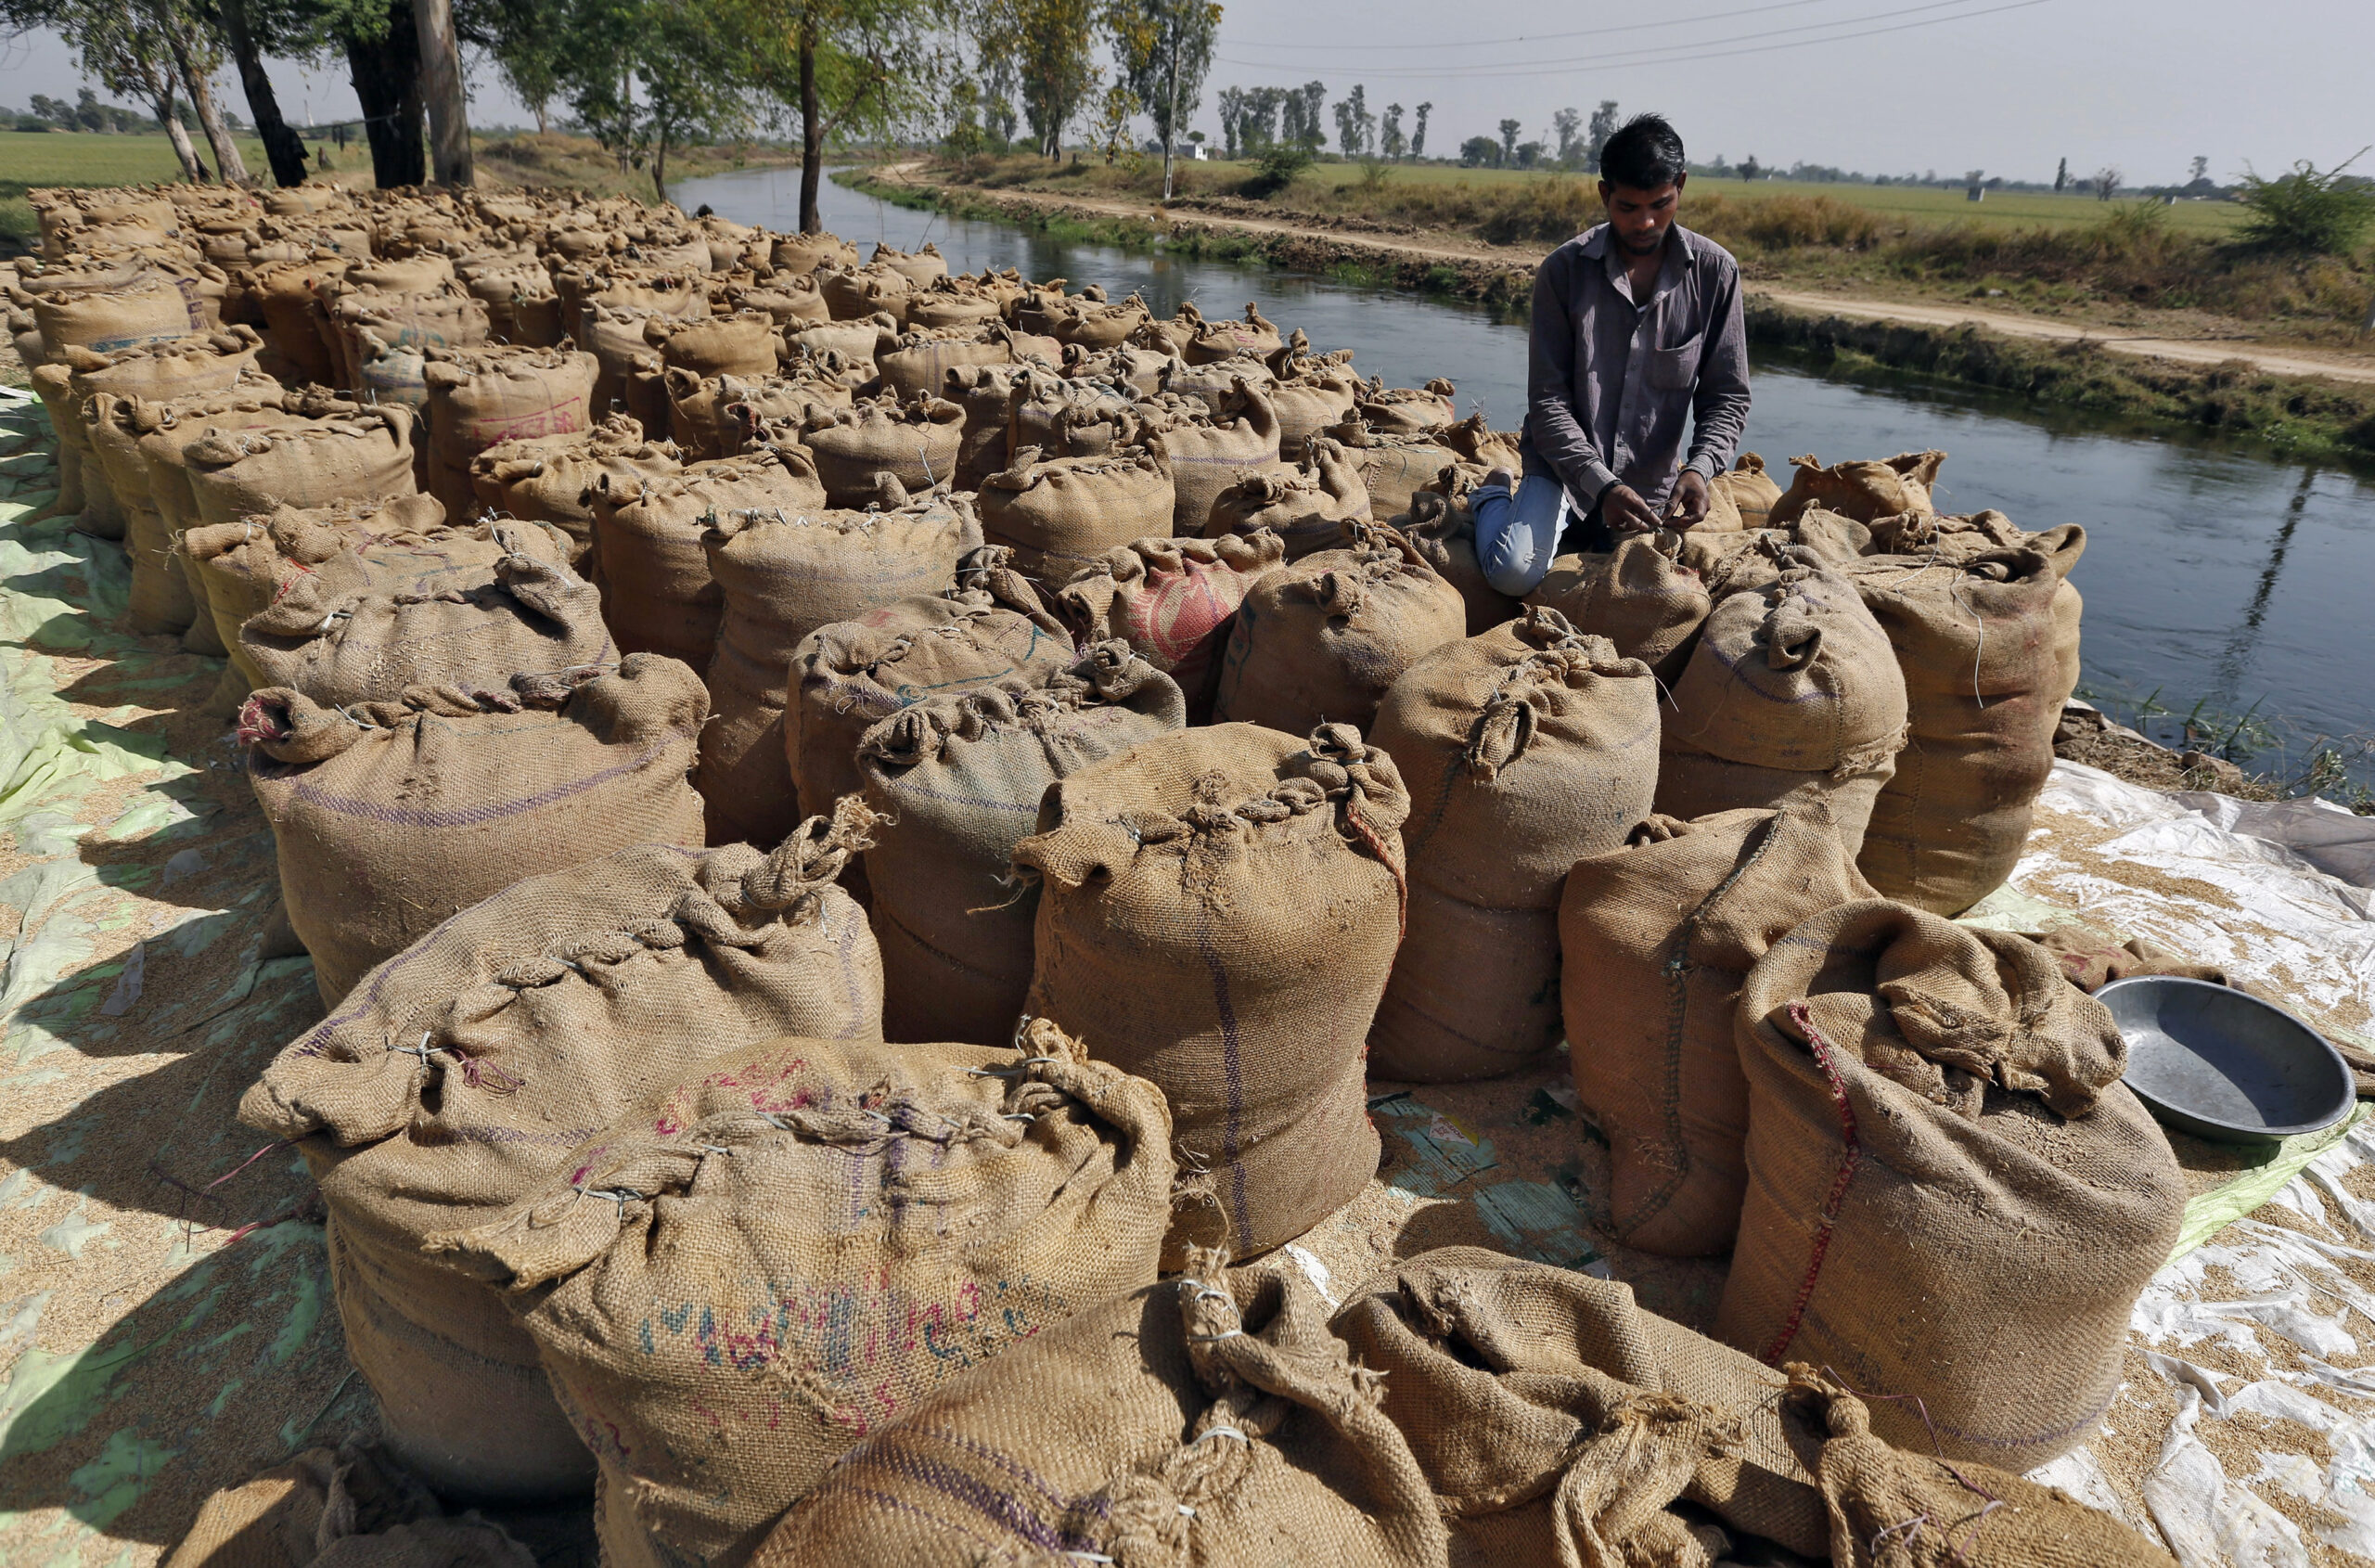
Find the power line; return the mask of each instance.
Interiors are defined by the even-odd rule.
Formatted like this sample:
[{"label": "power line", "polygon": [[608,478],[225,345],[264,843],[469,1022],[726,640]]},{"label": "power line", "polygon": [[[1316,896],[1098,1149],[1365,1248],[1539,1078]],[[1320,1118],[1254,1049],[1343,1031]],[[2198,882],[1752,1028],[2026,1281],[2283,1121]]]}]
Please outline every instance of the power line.
[{"label": "power line", "polygon": [[1345,50],[1433,50],[1519,44],[1536,44],[1727,19],[1827,3],[1830,0],[1779,0],[1774,4],[1760,5],[1733,10],[1600,28],[1497,38],[1419,43],[1369,44],[1342,43],[1290,43],[1237,39],[1232,41],[1240,46],[1337,53]]},{"label": "power line", "polygon": [[[1514,62],[1480,62],[1476,64],[1364,69],[1364,80],[1404,77],[1429,80],[1507,78],[1557,73],[1575,65],[1679,63],[1853,41],[2043,5],[2048,0],[2017,0],[2013,3],[1888,26],[1778,44],[1710,50],[1692,45],[1660,45],[1524,64]],[[1932,0],[1928,4],[1854,19],[1780,29],[1724,40],[1733,44],[1825,28],[1840,27],[1970,3],[1966,0]],[[1301,68],[1277,66],[1275,62],[1239,59],[1215,54],[1216,61],[1249,69],[1296,71]],[[1662,60],[1643,58],[1653,55],[1666,55]]]}]

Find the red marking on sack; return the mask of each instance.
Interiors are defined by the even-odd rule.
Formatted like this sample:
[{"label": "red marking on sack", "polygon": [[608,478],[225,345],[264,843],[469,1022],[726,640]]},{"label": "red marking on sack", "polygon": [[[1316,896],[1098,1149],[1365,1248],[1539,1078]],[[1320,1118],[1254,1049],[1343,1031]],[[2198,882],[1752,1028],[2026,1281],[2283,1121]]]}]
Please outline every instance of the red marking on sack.
[{"label": "red marking on sack", "polygon": [[1806,1040],[1823,1072],[1841,1119],[1844,1155],[1820,1213],[1808,1266],[1791,1312],[1778,1335],[1762,1356],[1764,1362],[1776,1366],[1799,1330],[1818,1279],[1846,1192],[1861,1160],[1855,1120],[1843,1080],[1830,1056],[1831,1047],[1814,1025],[1805,1000],[1790,1002],[1787,1014]]}]

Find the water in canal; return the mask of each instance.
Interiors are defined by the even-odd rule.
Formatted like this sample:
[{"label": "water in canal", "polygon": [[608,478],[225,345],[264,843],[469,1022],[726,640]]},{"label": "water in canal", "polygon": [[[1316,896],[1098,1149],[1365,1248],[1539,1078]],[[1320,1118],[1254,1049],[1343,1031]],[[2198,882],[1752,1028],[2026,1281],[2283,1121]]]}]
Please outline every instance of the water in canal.
[{"label": "water in canal", "polygon": [[[2276,720],[2288,754],[2317,738],[2375,732],[2375,477],[2279,460],[2161,426],[2146,428],[1945,386],[1842,382],[1768,358],[1759,361],[1747,441],[1786,482],[1786,457],[1811,451],[1829,461],[1937,446],[1949,453],[1937,499],[1943,510],[2000,509],[2032,530],[2073,521],[2086,525],[2090,546],[2073,579],[2086,596],[2083,691],[2124,715],[2152,694],[2179,719],[2194,709]],[[1353,347],[1356,367],[1401,386],[1444,375],[1457,383],[1462,415],[1481,407],[1497,427],[1514,428],[1522,410],[1526,331],[1479,308],[1287,271],[1065,243],[1012,227],[894,207],[828,181],[821,205],[825,226],[847,239],[913,249],[930,238],[960,272],[994,267],[1142,294],[1159,315],[1192,299],[1208,315],[1239,311],[1250,300],[1282,328],[1301,327],[1320,351]],[[674,199],[689,212],[703,203],[737,222],[797,227],[797,170],[749,172],[684,182]],[[2169,737],[2176,720],[2164,717],[2144,727]]]}]

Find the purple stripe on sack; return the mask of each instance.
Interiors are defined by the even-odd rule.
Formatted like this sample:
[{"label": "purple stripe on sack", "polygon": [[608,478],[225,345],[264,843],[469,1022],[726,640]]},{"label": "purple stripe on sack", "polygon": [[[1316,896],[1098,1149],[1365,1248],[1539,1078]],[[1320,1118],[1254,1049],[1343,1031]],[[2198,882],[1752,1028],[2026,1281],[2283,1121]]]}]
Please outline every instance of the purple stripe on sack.
[{"label": "purple stripe on sack", "polygon": [[1068,1538],[1065,1534],[1023,1507],[1011,1493],[947,1463],[933,1459],[900,1445],[894,1429],[877,1439],[873,1459],[885,1468],[934,1489],[950,1499],[964,1504],[1016,1536],[1049,1551],[1064,1551]]},{"label": "purple stripe on sack", "polygon": [[396,826],[417,828],[447,828],[474,825],[501,819],[551,805],[646,767],[677,741],[693,738],[688,731],[672,730],[633,758],[597,773],[553,788],[520,801],[438,811],[398,808],[354,797],[337,796],[301,783],[295,792],[296,798],[339,815]]},{"label": "purple stripe on sack", "polygon": [[862,1499],[870,1505],[910,1515],[982,1545],[994,1546],[998,1544],[989,1536],[959,1522],[944,1518],[892,1495],[848,1481],[827,1480],[805,1494],[794,1509],[795,1512],[817,1506],[818,1500],[829,1496],[844,1496]]},{"label": "purple stripe on sack", "polygon": [[929,1436],[987,1462],[1003,1472],[1021,1481],[1051,1503],[1068,1510],[1073,1502],[1011,1456],[981,1442],[943,1429],[918,1426],[916,1430],[918,1436]]},{"label": "purple stripe on sack", "polygon": [[1253,1247],[1244,1170],[1240,1159],[1239,1140],[1244,1105],[1240,1036],[1226,970],[1213,943],[1208,917],[1199,919],[1197,938],[1200,953],[1212,974],[1217,1012],[1222,1030],[1226,1084],[1227,1110],[1223,1154],[1230,1169],[1232,1206],[1240,1248]]}]

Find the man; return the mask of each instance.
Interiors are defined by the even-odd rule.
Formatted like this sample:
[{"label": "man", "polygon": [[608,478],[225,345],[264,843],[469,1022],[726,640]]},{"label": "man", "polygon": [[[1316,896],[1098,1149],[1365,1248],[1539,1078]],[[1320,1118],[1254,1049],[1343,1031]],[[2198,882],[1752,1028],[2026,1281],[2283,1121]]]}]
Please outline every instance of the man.
[{"label": "man", "polygon": [[[1540,583],[1573,521],[1580,524],[1566,547],[1606,551],[1624,534],[1695,524],[1707,515],[1711,479],[1731,464],[1751,402],[1738,264],[1728,251],[1675,222],[1688,174],[1683,143],[1664,118],[1644,113],[1611,135],[1602,151],[1599,190],[1610,219],[1562,245],[1540,266],[1534,294],[1522,484],[1497,469],[1472,495],[1480,564],[1496,589],[1521,597]],[[1690,422],[1690,450],[1676,472],[1687,415]]]}]

